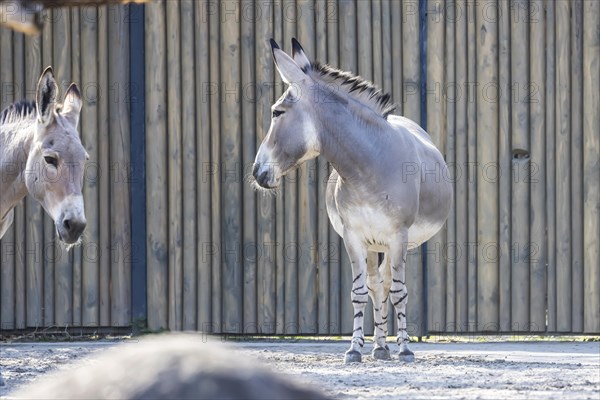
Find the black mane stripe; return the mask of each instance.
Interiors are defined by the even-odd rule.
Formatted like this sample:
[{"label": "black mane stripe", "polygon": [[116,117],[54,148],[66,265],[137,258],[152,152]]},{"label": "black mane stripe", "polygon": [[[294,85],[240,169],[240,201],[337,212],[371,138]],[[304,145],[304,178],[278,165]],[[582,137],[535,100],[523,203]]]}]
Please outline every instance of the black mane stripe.
[{"label": "black mane stripe", "polygon": [[15,121],[15,120],[23,118],[35,113],[36,109],[36,105],[35,101],[25,100],[21,100],[10,105],[3,110],[0,114],[0,124],[9,123]]},{"label": "black mane stripe", "polygon": [[383,118],[387,118],[388,115],[395,110],[396,106],[392,101],[390,94],[384,92],[372,83],[359,76],[356,76],[349,72],[343,71],[325,64],[321,64],[317,62],[311,64],[312,71],[318,73],[321,78],[329,81],[337,83],[350,95],[355,97],[360,100],[382,116]]}]

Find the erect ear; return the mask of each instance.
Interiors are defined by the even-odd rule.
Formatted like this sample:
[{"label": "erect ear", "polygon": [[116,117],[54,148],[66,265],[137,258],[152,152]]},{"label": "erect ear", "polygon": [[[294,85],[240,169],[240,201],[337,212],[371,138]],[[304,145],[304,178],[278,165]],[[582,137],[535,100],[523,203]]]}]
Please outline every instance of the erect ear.
[{"label": "erect ear", "polygon": [[281,77],[285,83],[289,84],[294,83],[298,83],[306,78],[306,74],[302,70],[289,55],[287,55],[284,51],[280,49],[276,42],[272,38],[270,41],[272,49],[273,56],[277,70],[278,70]]},{"label": "erect ear", "polygon": [[306,73],[309,69],[311,64],[302,47],[296,38],[292,38],[292,53],[293,59],[298,66]]},{"label": "erect ear", "polygon": [[59,112],[65,117],[76,127],[77,127],[82,106],[81,95],[77,85],[74,83],[72,83],[65,94],[62,110]]},{"label": "erect ear", "polygon": [[42,74],[39,80],[36,93],[36,101],[37,117],[40,122],[45,125],[49,124],[54,117],[54,114],[58,92],[58,87],[54,78],[52,67],[47,67]]}]

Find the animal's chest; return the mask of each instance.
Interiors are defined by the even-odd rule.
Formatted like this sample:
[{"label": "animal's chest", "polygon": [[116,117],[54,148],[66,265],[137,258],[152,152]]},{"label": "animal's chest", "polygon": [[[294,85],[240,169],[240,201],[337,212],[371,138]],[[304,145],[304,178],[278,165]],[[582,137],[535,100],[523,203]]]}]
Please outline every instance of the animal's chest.
[{"label": "animal's chest", "polygon": [[345,228],[351,230],[371,251],[384,251],[388,248],[390,239],[398,232],[398,221],[391,210],[384,207],[375,207],[367,205],[356,205],[339,209],[340,215]]}]

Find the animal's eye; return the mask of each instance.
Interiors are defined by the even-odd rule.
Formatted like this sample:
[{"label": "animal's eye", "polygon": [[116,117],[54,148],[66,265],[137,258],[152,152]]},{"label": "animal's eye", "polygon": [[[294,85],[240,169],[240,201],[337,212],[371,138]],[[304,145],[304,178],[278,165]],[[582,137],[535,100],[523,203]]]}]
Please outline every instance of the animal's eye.
[{"label": "animal's eye", "polygon": [[275,110],[273,110],[272,115],[273,118],[277,117],[285,113],[285,111]]},{"label": "animal's eye", "polygon": [[56,158],[51,156],[44,156],[44,159],[47,164],[51,165],[56,168],[58,163]]}]

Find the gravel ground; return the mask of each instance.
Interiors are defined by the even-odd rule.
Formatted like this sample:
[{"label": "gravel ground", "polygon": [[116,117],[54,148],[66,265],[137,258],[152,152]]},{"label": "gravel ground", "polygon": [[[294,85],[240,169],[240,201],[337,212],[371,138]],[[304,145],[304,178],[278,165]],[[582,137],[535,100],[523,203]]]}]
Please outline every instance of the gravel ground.
[{"label": "gravel ground", "polygon": [[[307,341],[293,342],[277,340],[243,342],[229,342],[242,357],[258,358],[274,370],[318,387],[334,398],[343,399],[425,399],[448,398],[481,399],[600,399],[600,342],[554,342],[414,343],[411,347],[416,356],[416,362],[407,364],[396,361],[376,361],[367,352],[371,349],[366,344],[362,364],[343,365],[343,354],[348,344],[344,341]],[[0,368],[6,384],[0,387],[0,398],[7,398],[16,389],[51,371],[72,369],[76,361],[84,363],[93,362],[91,355],[113,346],[119,342],[96,341],[92,342],[46,343],[0,343]]]}]

